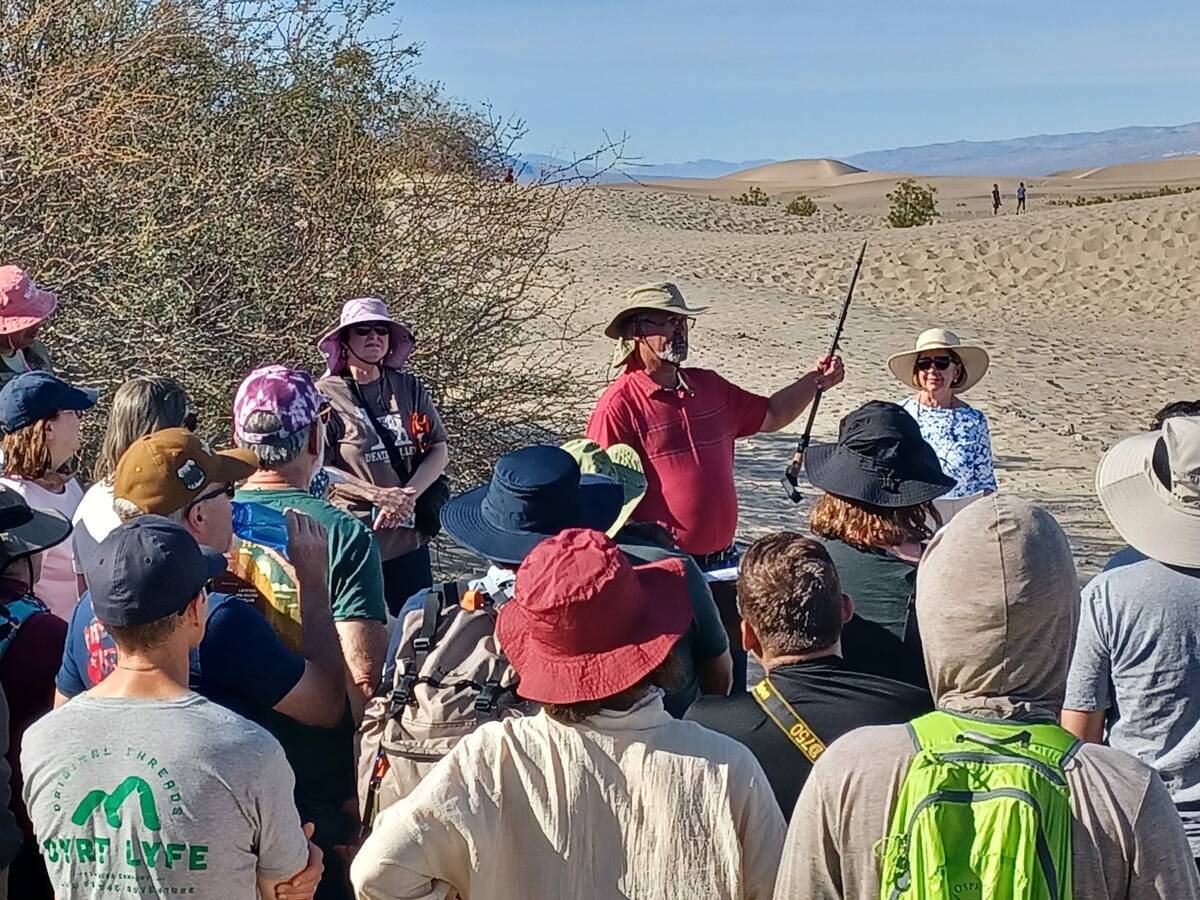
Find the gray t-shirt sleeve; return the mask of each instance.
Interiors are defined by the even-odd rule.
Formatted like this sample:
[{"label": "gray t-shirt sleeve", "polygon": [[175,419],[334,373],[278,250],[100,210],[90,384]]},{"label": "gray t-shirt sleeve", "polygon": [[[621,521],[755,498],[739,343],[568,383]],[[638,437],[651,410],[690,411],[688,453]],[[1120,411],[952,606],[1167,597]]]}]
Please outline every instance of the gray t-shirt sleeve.
[{"label": "gray t-shirt sleeve", "polygon": [[1081,600],[1077,637],[1068,677],[1064,708],[1086,712],[1104,711],[1112,707],[1110,636],[1110,616],[1104,592],[1095,579],[1084,589]]},{"label": "gray t-shirt sleeve", "polygon": [[257,868],[259,878],[276,881],[290,879],[306,866],[308,859],[308,844],[293,797],[295,785],[294,776],[280,745],[271,738],[271,747],[263,756],[263,766],[252,788],[258,813]]},{"label": "gray t-shirt sleeve", "polygon": [[1168,791],[1157,774],[1149,778],[1146,792],[1133,825],[1133,855],[1128,900],[1156,900],[1160,898],[1200,898],[1200,876],[1183,828],[1175,827],[1179,815]]}]

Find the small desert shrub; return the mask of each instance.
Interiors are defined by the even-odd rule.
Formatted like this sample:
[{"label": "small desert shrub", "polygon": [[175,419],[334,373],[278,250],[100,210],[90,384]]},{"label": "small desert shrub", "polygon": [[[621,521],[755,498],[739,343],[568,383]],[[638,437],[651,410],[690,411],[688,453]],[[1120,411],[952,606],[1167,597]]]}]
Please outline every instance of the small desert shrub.
[{"label": "small desert shrub", "polygon": [[1183,186],[1179,187],[1163,186],[1155,191],[1142,191],[1118,194],[1112,196],[1100,195],[1085,196],[1079,195],[1073,199],[1055,200],[1048,201],[1050,206],[1085,207],[1117,202],[1131,201],[1191,193],[1200,190],[1200,186]]},{"label": "small desert shrub", "polygon": [[765,191],[756,186],[751,186],[748,192],[742,194],[731,198],[733,203],[737,205],[763,207],[767,206],[769,202],[768,196]]},{"label": "small desert shrub", "polygon": [[810,217],[818,212],[817,204],[808,196],[801,194],[788,203],[785,208],[786,214],[806,217]]},{"label": "small desert shrub", "polygon": [[904,228],[930,224],[939,214],[937,210],[935,197],[937,189],[930,185],[920,186],[911,178],[899,183],[894,191],[886,194],[891,205],[887,217],[888,224],[894,228]]}]

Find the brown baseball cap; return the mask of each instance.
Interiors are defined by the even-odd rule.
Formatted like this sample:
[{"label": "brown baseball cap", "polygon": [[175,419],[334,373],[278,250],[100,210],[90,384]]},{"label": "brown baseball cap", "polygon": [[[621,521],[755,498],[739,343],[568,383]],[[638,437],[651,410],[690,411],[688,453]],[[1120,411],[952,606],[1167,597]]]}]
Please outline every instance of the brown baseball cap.
[{"label": "brown baseball cap", "polygon": [[114,498],[130,501],[144,514],[169,515],[184,507],[211,489],[213,484],[229,484],[246,478],[257,469],[257,459],[252,451],[237,449],[212,453],[202,441],[186,428],[170,428],[151,433],[135,441],[118,460],[114,477]]}]

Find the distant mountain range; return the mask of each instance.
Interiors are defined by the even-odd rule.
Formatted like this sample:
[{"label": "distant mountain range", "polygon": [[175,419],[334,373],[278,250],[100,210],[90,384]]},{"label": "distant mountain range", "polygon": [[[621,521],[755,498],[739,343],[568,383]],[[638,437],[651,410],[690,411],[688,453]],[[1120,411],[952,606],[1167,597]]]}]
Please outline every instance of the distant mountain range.
[{"label": "distant mountain range", "polygon": [[[908,172],[931,175],[1040,176],[1068,169],[1157,160],[1200,153],[1200,122],[1171,126],[1134,126],[1103,131],[1031,136],[997,141],[960,141],[864,152],[841,158],[862,170]],[[607,183],[675,178],[715,178],[776,161],[765,159],[730,162],[708,158],[679,163],[625,164],[619,172],[607,172],[600,180]],[[522,154],[517,162],[525,165],[524,177],[535,178],[542,170],[563,167],[569,163],[556,157],[537,154]],[[594,168],[580,167],[580,174],[594,174]]]},{"label": "distant mountain range", "polygon": [[[620,169],[607,172],[598,179],[603,183],[609,183],[676,178],[718,178],[731,173],[773,162],[771,159],[759,159],[737,162],[709,159],[699,159],[677,163],[651,163],[629,162],[623,164]],[[515,162],[514,169],[522,169],[521,178],[534,181],[542,172],[569,169],[573,164],[567,160],[556,156],[533,153],[519,154]],[[589,163],[582,163],[577,167],[581,175],[590,176],[595,174],[595,166]]]},{"label": "distant mountain range", "polygon": [[961,141],[867,152],[845,157],[845,161],[867,170],[907,172],[935,175],[1038,176],[1069,169],[1148,161],[1200,153],[1200,122],[1176,126],[1136,126],[1103,131],[1034,136],[983,142]]}]

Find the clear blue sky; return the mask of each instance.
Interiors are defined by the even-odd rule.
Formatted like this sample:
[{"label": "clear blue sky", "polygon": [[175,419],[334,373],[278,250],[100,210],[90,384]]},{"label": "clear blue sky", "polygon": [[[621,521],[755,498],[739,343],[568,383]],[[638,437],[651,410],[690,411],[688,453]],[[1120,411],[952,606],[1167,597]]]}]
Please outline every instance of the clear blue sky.
[{"label": "clear blue sky", "polygon": [[1133,2],[1054,0],[920,0],[792,2],[745,0],[676,2],[483,0],[400,0],[391,16],[406,39],[424,44],[420,77],[443,82],[448,93],[470,102],[490,101],[497,112],[520,114],[529,126],[524,152],[585,153],[600,144],[603,131],[629,134],[628,152],[653,163],[707,157],[731,160],[847,155],[860,151],[960,139],[979,140],[1146,124],[1175,124],[1200,120],[1200,3],[1196,0]]}]

